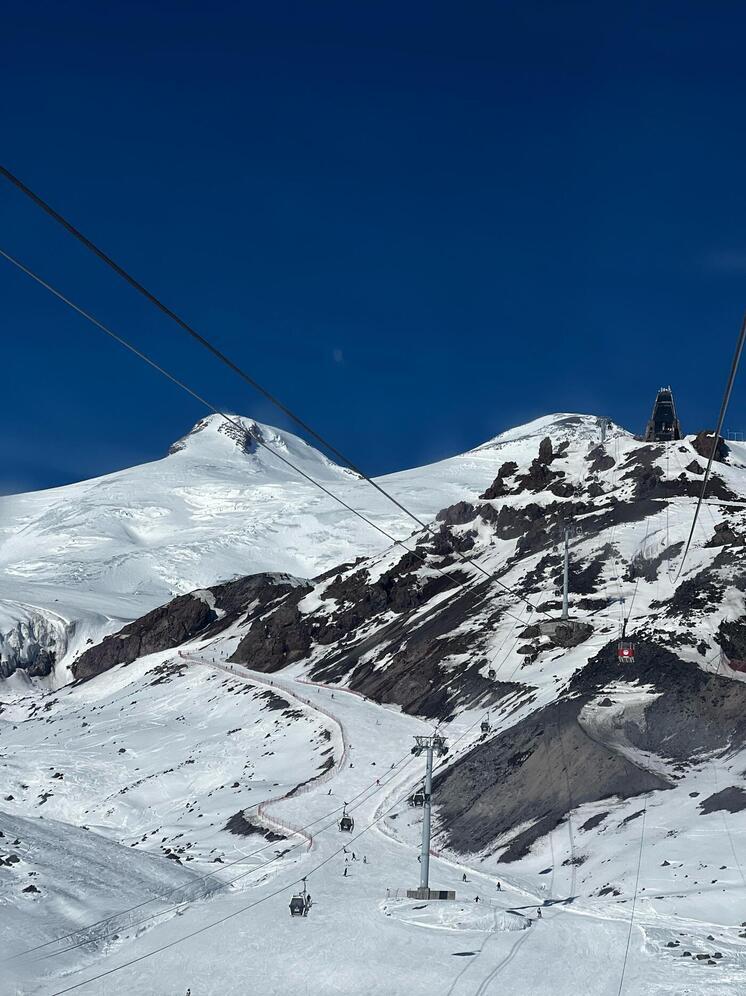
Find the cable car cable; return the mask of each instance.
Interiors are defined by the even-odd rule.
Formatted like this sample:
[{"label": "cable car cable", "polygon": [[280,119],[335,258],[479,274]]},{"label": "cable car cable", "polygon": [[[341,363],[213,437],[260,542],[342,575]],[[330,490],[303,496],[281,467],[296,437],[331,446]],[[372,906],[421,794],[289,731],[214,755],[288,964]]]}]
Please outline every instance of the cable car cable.
[{"label": "cable car cable", "polygon": [[704,476],[693,519],[680,565],[675,579],[677,582],[681,575],[690,547],[700,509],[703,502],[715,454],[717,449],[724,420],[738,368],[746,337],[746,315],[742,321],[734,355],[722,400],[716,428],[713,435],[712,446]]},{"label": "cable car cable", "polygon": [[[115,332],[84,309],[72,301],[41,277],[10,254],[0,248],[0,257],[4,258],[108,336],[154,369],[203,405],[245,434],[248,432],[242,424],[206,399],[126,339]],[[343,507],[384,536],[395,545],[400,546],[427,567],[438,572],[460,589],[466,582],[456,580],[440,567],[428,564],[427,560],[408,546],[404,541],[393,536],[385,529],[354,508],[264,441],[252,435],[255,442]],[[500,580],[494,573],[487,571],[475,561],[460,555],[467,562],[476,567],[488,580],[495,581],[502,589],[520,599],[527,600]],[[426,527],[433,535],[437,535],[431,528]],[[513,615],[506,609],[506,614]]]},{"label": "cable car cable", "polygon": [[[439,535],[430,525],[424,522],[398,499],[362,470],[350,459],[270,392],[151,292],[65,218],[5,167],[0,164],[0,174],[10,181],[13,185],[64,228],[139,293],[235,373],[262,395],[325,448],[414,521],[419,527],[434,536]],[[459,551],[453,550],[460,559],[471,564],[484,574],[501,584],[497,577],[480,566],[476,561]],[[529,600],[519,593],[515,596],[535,608]]]}]

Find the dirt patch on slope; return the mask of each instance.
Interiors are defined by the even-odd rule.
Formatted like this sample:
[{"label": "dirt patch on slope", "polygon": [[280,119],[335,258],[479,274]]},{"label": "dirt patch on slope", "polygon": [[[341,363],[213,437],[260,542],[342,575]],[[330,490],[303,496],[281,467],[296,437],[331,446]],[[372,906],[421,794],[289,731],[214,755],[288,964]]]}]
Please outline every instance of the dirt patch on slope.
[{"label": "dirt patch on slope", "polygon": [[516,860],[526,854],[534,842],[554,827],[573,809],[581,804],[615,796],[624,799],[649,791],[670,788],[664,779],[634,765],[621,755],[593,741],[578,724],[579,700],[557,702],[530,716],[505,732],[474,748],[436,780],[439,822],[445,827],[447,845],[465,853],[479,851],[521,826],[521,833],[508,844],[500,860]]},{"label": "dirt patch on slope", "polygon": [[746,790],[738,786],[730,786],[710,796],[698,804],[703,815],[717,811],[726,811],[732,814],[746,810]]}]

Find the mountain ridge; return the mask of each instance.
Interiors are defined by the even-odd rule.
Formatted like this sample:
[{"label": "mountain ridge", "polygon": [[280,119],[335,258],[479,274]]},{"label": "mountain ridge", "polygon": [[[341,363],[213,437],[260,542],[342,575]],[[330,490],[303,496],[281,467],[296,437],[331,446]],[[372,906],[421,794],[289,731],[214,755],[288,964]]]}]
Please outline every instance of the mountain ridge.
[{"label": "mountain ridge", "polygon": [[[310,578],[341,562],[384,549],[388,540],[300,477],[277,456],[286,458],[392,535],[405,539],[414,529],[413,521],[347,468],[338,465],[296,435],[237,415],[245,434],[216,414],[201,419],[159,460],[61,488],[0,498],[0,675],[28,669],[43,676],[52,658],[60,664],[60,681],[65,679],[70,661],[86,645],[179,594],[254,572],[272,571]],[[425,521],[459,498],[476,494],[492,480],[498,454],[505,446],[521,445],[501,435],[474,449],[424,467],[389,474],[377,480]],[[573,426],[560,426],[560,433],[593,432],[598,421],[594,416],[559,416],[581,420]],[[554,416],[526,425],[525,438],[533,438]],[[33,637],[32,629],[56,634],[45,647]]]}]

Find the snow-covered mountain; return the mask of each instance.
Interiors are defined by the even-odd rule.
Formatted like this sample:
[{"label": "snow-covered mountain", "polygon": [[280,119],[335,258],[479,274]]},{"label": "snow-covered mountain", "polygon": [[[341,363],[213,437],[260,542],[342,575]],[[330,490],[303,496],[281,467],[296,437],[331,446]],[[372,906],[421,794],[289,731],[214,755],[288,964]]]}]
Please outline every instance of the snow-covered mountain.
[{"label": "snow-covered mountain", "polygon": [[[270,571],[310,578],[340,563],[384,549],[389,541],[283,463],[286,459],[397,538],[409,536],[414,522],[349,470],[339,467],[295,435],[236,416],[244,431],[214,415],[200,422],[160,460],[67,487],[0,498],[0,675],[12,673],[19,665],[33,675],[47,674],[53,654],[60,666],[52,682],[66,680],[68,663],[85,645],[176,595],[250,573]],[[456,499],[475,495],[493,479],[503,436],[474,450],[429,466],[384,476],[380,482],[425,520]],[[540,430],[541,420],[523,431]]]},{"label": "snow-covered mountain", "polygon": [[[8,829],[1,844],[0,918],[6,950],[46,946],[13,963],[19,992],[52,994],[78,983],[92,992],[240,993],[250,986],[261,993],[485,994],[503,988],[522,996],[741,994],[746,970],[743,898],[746,813],[746,447],[721,447],[689,557],[677,576],[709,447],[707,434],[667,443],[643,443],[614,425],[601,443],[598,418],[558,414],[508,432],[461,458],[389,478],[445,496],[432,530],[412,538],[413,552],[382,546],[353,564],[351,555],[310,581],[311,571],[266,572],[183,594],[70,657],[77,685],[6,692],[0,716],[0,761]],[[456,903],[408,901],[400,890],[417,884],[420,813],[406,801],[421,783],[422,761],[411,756],[412,738],[436,727],[450,747],[436,769],[432,885],[456,890]],[[52,867],[50,835],[34,833],[36,816],[59,822],[60,847],[74,849],[82,824],[130,887],[118,903],[101,886],[99,861],[91,869]],[[573,625],[558,626],[562,536],[571,525],[570,606]],[[304,875],[316,902],[307,920],[291,920],[286,905]],[[188,874],[157,888],[154,856]],[[636,660],[621,664],[616,652],[624,617]],[[345,803],[356,827],[348,837],[336,825]],[[15,911],[23,913],[26,939],[13,934]]]}]

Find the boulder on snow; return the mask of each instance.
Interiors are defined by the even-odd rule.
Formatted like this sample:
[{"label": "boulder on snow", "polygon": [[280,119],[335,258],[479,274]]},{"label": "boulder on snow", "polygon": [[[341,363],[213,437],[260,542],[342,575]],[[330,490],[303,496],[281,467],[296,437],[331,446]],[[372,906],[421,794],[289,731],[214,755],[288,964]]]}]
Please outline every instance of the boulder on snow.
[{"label": "boulder on snow", "polygon": [[746,790],[739,786],[730,786],[709,796],[697,805],[703,815],[718,811],[725,811],[733,814],[746,810]]},{"label": "boulder on snow", "polygon": [[722,522],[715,525],[713,537],[705,544],[706,547],[737,546],[743,546],[745,541],[735,533],[729,522]]},{"label": "boulder on snow", "polygon": [[547,464],[551,463],[554,457],[552,442],[550,437],[545,437],[540,441],[538,459],[541,464]]},{"label": "boulder on snow", "polygon": [[[709,461],[712,451],[715,438],[714,430],[701,430],[692,442],[692,447],[705,461]],[[730,451],[722,436],[718,436],[715,448],[714,461],[719,462],[725,462]]]},{"label": "boulder on snow", "polygon": [[600,444],[592,449],[586,456],[586,460],[590,461],[589,472],[593,474],[606,471],[612,468],[615,464],[615,459],[608,454],[604,445]]}]

